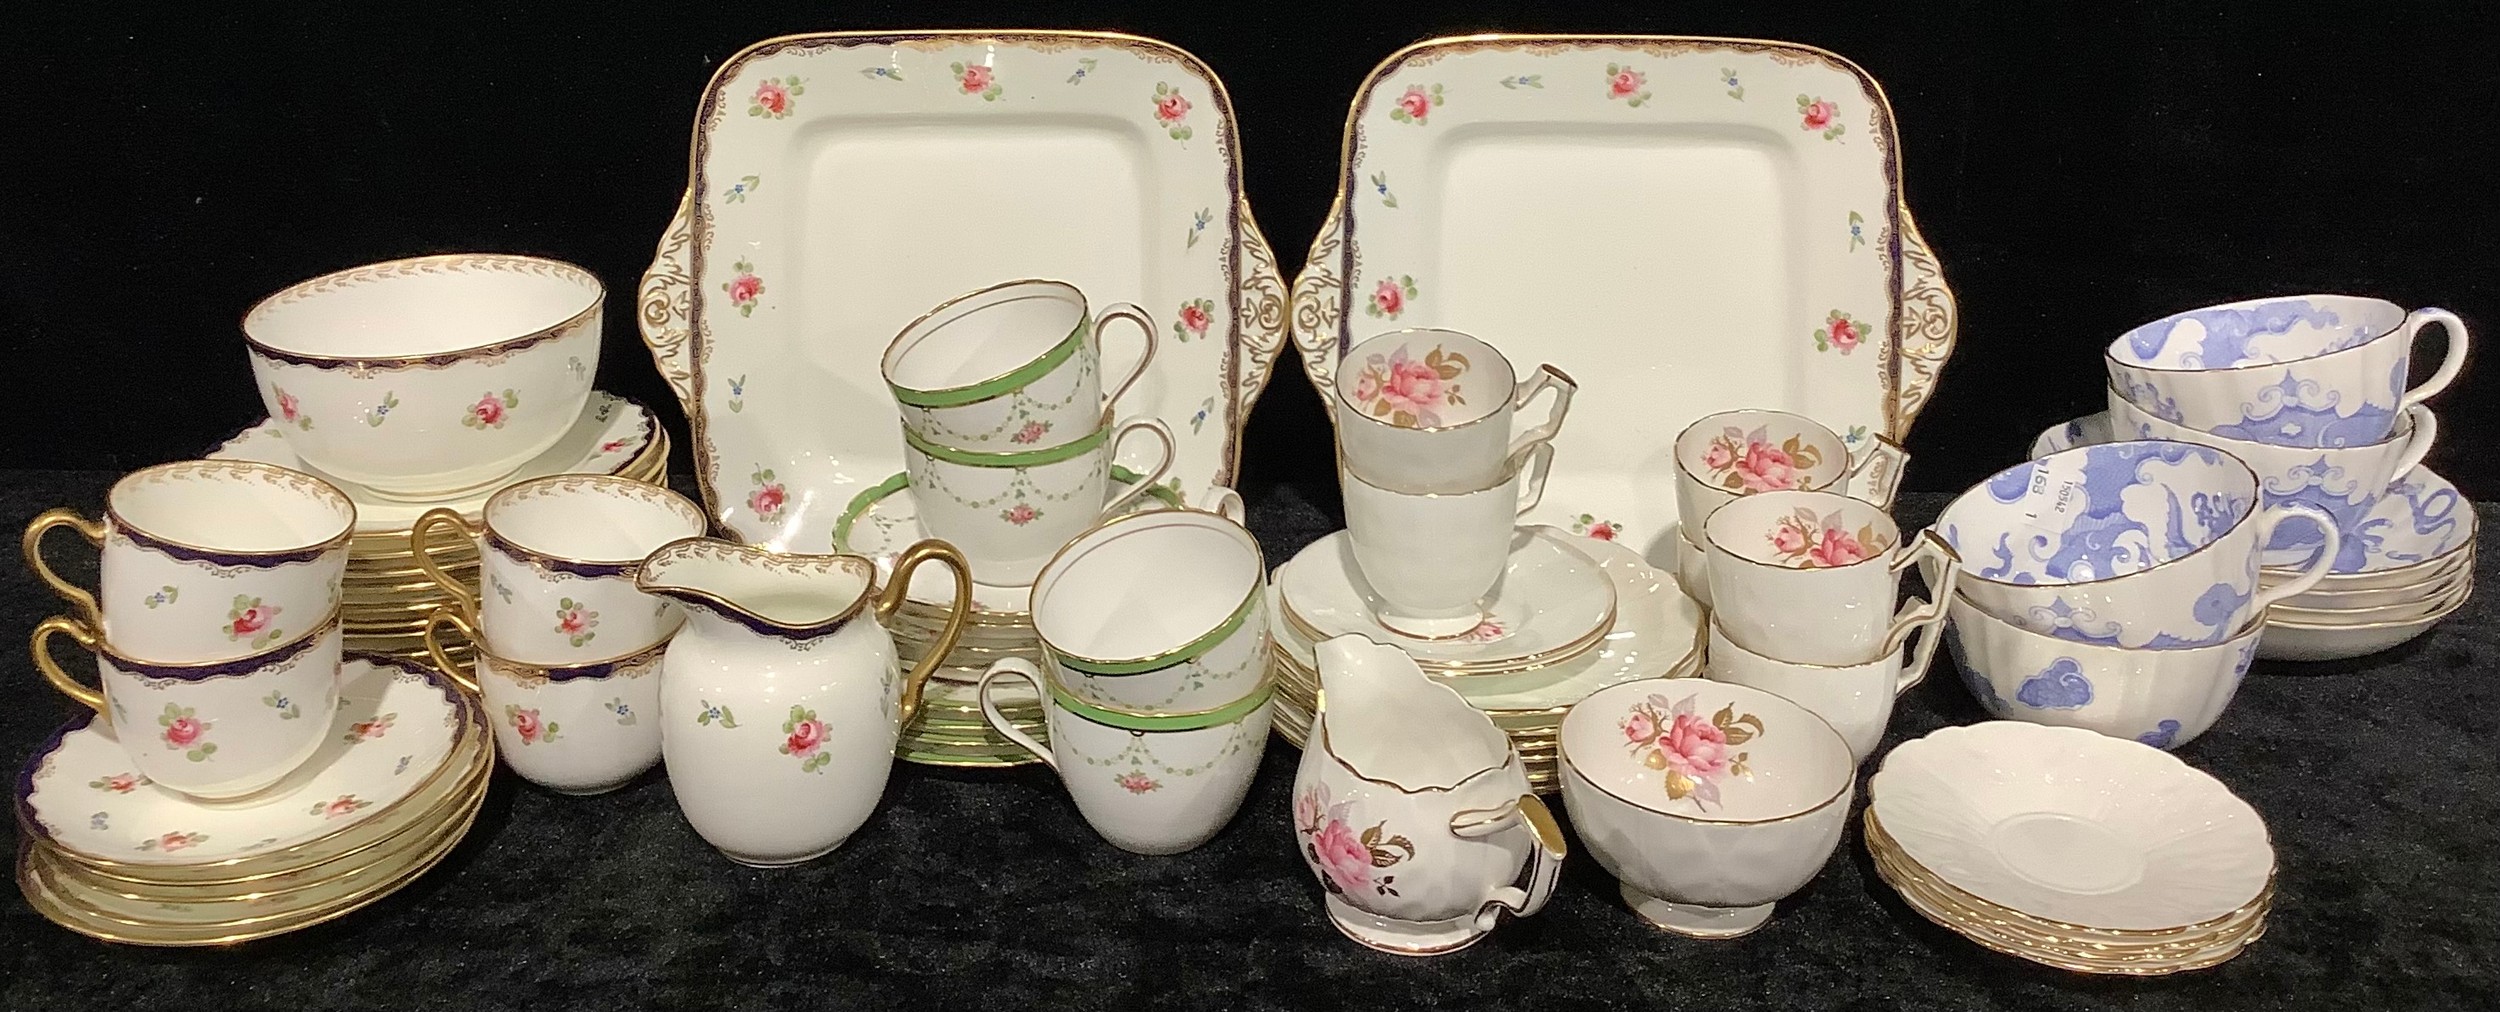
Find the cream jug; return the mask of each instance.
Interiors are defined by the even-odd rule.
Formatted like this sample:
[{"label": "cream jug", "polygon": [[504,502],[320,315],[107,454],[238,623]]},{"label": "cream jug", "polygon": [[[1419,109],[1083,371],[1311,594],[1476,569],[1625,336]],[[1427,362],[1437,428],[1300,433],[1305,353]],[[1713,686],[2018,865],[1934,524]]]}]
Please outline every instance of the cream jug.
[{"label": "cream jug", "polygon": [[[873,812],[889,775],[900,730],[915,714],[927,677],[954,646],[970,606],[970,575],[962,555],[945,541],[923,540],[898,555],[890,582],[880,591],[873,562],[857,555],[785,555],[711,538],[688,538],[660,547],[645,560],[635,579],[639,589],[684,603],[689,619],[668,647],[661,675],[662,752],[675,797],[700,836],[738,863],[765,868],[801,863],[837,848]],[[902,602],[916,566],[932,560],[952,569],[956,591],[942,634],[908,675],[901,673],[892,638],[882,624]]]},{"label": "cream jug", "polygon": [[[1323,691],[1294,786],[1293,830],[1297,846],[1325,890],[1324,904],[1331,921],[1349,937],[1376,950],[1407,955],[1434,955],[1463,949],[1489,933],[1504,909],[1522,917],[1537,912],[1549,899],[1567,849],[1559,825],[1530,788],[1520,759],[1491,720],[1446,686],[1432,682],[1406,653],[1354,634],[1325,641],[1315,648]],[[1526,867],[1526,888],[1516,885]]]}]

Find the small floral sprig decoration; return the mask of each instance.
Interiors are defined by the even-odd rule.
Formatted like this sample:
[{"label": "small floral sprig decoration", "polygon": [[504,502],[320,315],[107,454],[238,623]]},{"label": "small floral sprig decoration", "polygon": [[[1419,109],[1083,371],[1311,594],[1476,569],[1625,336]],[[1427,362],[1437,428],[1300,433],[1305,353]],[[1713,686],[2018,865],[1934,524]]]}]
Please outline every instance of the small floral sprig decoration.
[{"label": "small floral sprig decoration", "polygon": [[539,710],[532,708],[523,708],[515,704],[506,704],[504,714],[524,746],[555,741],[559,735],[559,724],[551,721],[542,722]]},{"label": "small floral sprig decoration", "polygon": [[283,389],[272,387],[279,410],[279,419],[283,424],[292,425],[300,431],[311,431],[314,426],[313,420],[301,410],[300,400]]},{"label": "small floral sprig decoration", "polygon": [[696,718],[697,726],[708,726],[717,724],[721,728],[735,728],[739,726],[732,710],[728,706],[711,704],[706,700],[698,700],[703,709]]},{"label": "small floral sprig decoration", "polygon": [[369,807],[372,802],[358,798],[352,794],[346,794],[327,802],[316,802],[309,808],[309,814],[322,816],[329,819],[335,819]]},{"label": "small floral sprig decoration", "polygon": [[1369,177],[1369,181],[1376,191],[1384,207],[1393,209],[1398,207],[1398,203],[1388,183],[1385,171],[1375,172]]},{"label": "small floral sprig decoration", "polygon": [[801,77],[791,76],[784,78],[767,78],[760,82],[751,98],[749,113],[751,117],[778,119],[786,117],[793,107],[795,97],[804,94],[805,88]]},{"label": "small floral sprig decoration", "polygon": [[1852,210],[1848,215],[1850,239],[1850,250],[1855,251],[1865,245],[1865,238],[1863,232],[1863,217],[1861,213]]},{"label": "small floral sprig decoration", "polygon": [[759,303],[761,294],[765,291],[765,284],[755,272],[753,264],[749,260],[741,259],[732,263],[733,276],[721,285],[724,293],[743,318],[750,316]]},{"label": "small floral sprig decoration", "polygon": [[613,697],[602,705],[606,710],[615,716],[615,722],[621,726],[632,726],[638,723],[638,717],[629,704],[625,703],[620,697]]},{"label": "small floral sprig decoration", "polygon": [[1542,90],[1542,74],[1529,74],[1527,75],[1518,75],[1502,78],[1499,82],[1504,88],[1514,90],[1522,87]]},{"label": "small floral sprig decoration", "polygon": [[1158,790],[1163,786],[1140,769],[1133,769],[1128,772],[1114,777],[1114,783],[1133,794],[1143,794]]},{"label": "small floral sprig decoration", "polygon": [[727,403],[728,409],[734,413],[743,412],[743,389],[747,378],[743,374],[730,380],[730,398]]},{"label": "small floral sprig decoration", "polygon": [[274,690],[261,700],[264,704],[278,711],[281,720],[292,720],[301,718],[300,706],[282,692]]},{"label": "small floral sprig decoration", "polygon": [[179,589],[172,585],[162,585],[159,590],[149,595],[144,601],[146,607],[154,609],[162,605],[168,605],[176,602],[180,595]]},{"label": "small floral sprig decoration", "polygon": [[1798,110],[1801,120],[1801,128],[1809,132],[1819,132],[1825,140],[1837,140],[1845,131],[1845,126],[1837,121],[1837,104],[1819,97],[1801,94],[1796,97]]},{"label": "small floral sprig decoration", "polygon": [[1003,88],[995,79],[992,67],[957,62],[950,65],[962,93],[968,95],[979,95],[984,101],[996,101],[1003,92]]},{"label": "small floral sprig decoration", "polygon": [[786,739],[779,747],[780,753],[801,760],[801,772],[819,772],[830,762],[831,755],[823,749],[829,730],[817,717],[813,710],[794,704],[781,729]]},{"label": "small floral sprig decoration", "polygon": [[1081,84],[1086,77],[1096,68],[1099,61],[1095,58],[1079,58],[1078,62],[1079,66],[1067,79],[1067,83],[1071,85]]},{"label": "small floral sprig decoration", "polygon": [[198,719],[193,708],[168,703],[159,717],[160,733],[166,749],[184,752],[187,761],[196,763],[208,761],[218,750],[217,744],[204,739],[212,724]]},{"label": "small floral sprig decoration", "polygon": [[133,772],[123,772],[91,781],[88,786],[96,790],[120,794],[128,794],[137,787],[151,782],[144,775]]},{"label": "small floral sprig decoration", "polygon": [[1861,325],[1848,314],[1835,308],[1829,312],[1824,326],[1815,331],[1815,345],[1818,352],[1835,350],[1845,356],[1852,352],[1863,340],[1864,335]]},{"label": "small floral sprig decoration", "polygon": [[1187,301],[1180,306],[1173,324],[1173,330],[1176,340],[1185,343],[1205,336],[1211,323],[1214,304],[1210,299],[1200,298]]},{"label": "small floral sprig decoration", "polygon": [[384,737],[395,724],[396,712],[379,715],[370,719],[354,723],[342,737],[350,745]]},{"label": "small floral sprig decoration", "polygon": [[595,639],[599,613],[588,608],[586,604],[567,597],[562,597],[557,608],[555,631],[568,637],[569,645],[578,648]]},{"label": "small floral sprig decoration", "polygon": [[1388,116],[1395,122],[1426,125],[1431,109],[1444,105],[1443,86],[1437,83],[1427,86],[1410,86],[1398,97]]},{"label": "small floral sprig decoration", "polygon": [[1610,100],[1623,99],[1628,107],[1638,107],[1648,102],[1652,95],[1646,88],[1646,75],[1626,65],[1609,63],[1606,67],[1608,82],[1608,96]]},{"label": "small floral sprig decoration", "polygon": [[246,642],[256,649],[277,641],[283,633],[274,620],[284,609],[279,606],[264,604],[262,598],[250,595],[237,595],[232,602],[225,628],[229,641]]},{"label": "small floral sprig decoration", "polygon": [[723,203],[743,203],[760,185],[760,177],[756,175],[746,175],[724,192],[722,196]]},{"label": "small floral sprig decoration", "polygon": [[1193,137],[1193,129],[1186,124],[1186,118],[1192,107],[1190,102],[1176,88],[1159,81],[1155,87],[1153,103],[1155,117],[1159,125],[1166,127],[1168,137],[1178,141],[1185,141]]},{"label": "small floral sprig decoration", "polygon": [[206,842],[211,838],[209,834],[193,832],[169,832],[157,837],[142,841],[135,848],[142,852],[153,852],[160,851],[169,853],[186,849]]},{"label": "small floral sprig decoration", "polygon": [[1194,215],[1192,223],[1185,237],[1185,249],[1192,248],[1198,244],[1204,231],[1211,222],[1211,208],[1202,208]]},{"label": "small floral sprig decoration", "polygon": [[1019,503],[1000,512],[1000,518],[1011,525],[1022,527],[1043,516],[1044,512],[1026,503]]},{"label": "small floral sprig decoration", "polygon": [[769,468],[759,468],[750,476],[755,486],[747,501],[748,508],[761,520],[768,523],[779,522],[786,505],[786,489],[776,478],[775,472]]},{"label": "small floral sprig decoration", "polygon": [[1726,94],[1733,99],[1743,100],[1745,90],[1736,71],[1731,68],[1720,68],[1720,81],[1727,86]]},{"label": "small floral sprig decoration", "polygon": [[380,403],[368,409],[362,416],[368,427],[379,427],[386,421],[389,414],[400,405],[394,392],[386,391],[384,398]]},{"label": "small floral sprig decoration", "polygon": [[905,80],[904,75],[895,67],[883,65],[860,68],[859,72],[863,77],[873,80],[886,80],[900,82]]},{"label": "small floral sprig decoration", "polygon": [[1046,418],[1036,420],[1027,420],[1023,426],[1009,436],[1009,442],[1020,445],[1028,445],[1036,443],[1052,429],[1054,423]]},{"label": "small floral sprig decoration", "polygon": [[466,427],[481,429],[502,429],[510,412],[518,408],[519,400],[516,390],[506,389],[499,394],[489,391],[463,413],[462,424]]},{"label": "small floral sprig decoration", "polygon": [[1372,296],[1364,306],[1368,316],[1397,319],[1409,303],[1420,295],[1412,275],[1401,275],[1393,279],[1384,279],[1377,284]]},{"label": "small floral sprig decoration", "polygon": [[1608,520],[1600,520],[1592,514],[1582,513],[1575,518],[1572,528],[1574,534],[1604,541],[1615,541],[1623,531],[1622,524]]}]

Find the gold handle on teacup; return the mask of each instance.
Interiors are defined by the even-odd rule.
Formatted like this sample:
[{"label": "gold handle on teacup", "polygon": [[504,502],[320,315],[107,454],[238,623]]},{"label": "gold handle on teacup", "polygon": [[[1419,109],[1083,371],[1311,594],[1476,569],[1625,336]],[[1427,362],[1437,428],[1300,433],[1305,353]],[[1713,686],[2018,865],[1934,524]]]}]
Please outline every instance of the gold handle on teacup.
[{"label": "gold handle on teacup", "polygon": [[55,616],[45,620],[34,629],[30,639],[33,661],[46,680],[59,691],[101,715],[108,714],[105,697],[100,691],[88,688],[71,678],[57,663],[49,651],[49,640],[54,634],[67,635],[92,654],[101,650],[101,639],[86,623],[67,617]]},{"label": "gold handle on teacup", "polygon": [[40,547],[43,536],[56,527],[70,527],[101,550],[106,537],[106,528],[103,523],[85,518],[66,508],[47,510],[30,522],[22,537],[22,552],[27,564],[40,580],[71,605],[89,623],[101,625],[101,610],[93,594],[70,583],[56,573],[42,557]]},{"label": "gold handle on teacup", "polygon": [[482,690],[473,671],[465,670],[453,662],[438,640],[437,631],[442,624],[450,624],[470,641],[475,651],[482,654],[485,650],[484,641],[468,618],[452,606],[437,607],[429,616],[423,636],[424,644],[437,669],[471,694],[482,694]]},{"label": "gold handle on teacup", "polygon": [[1107,420],[1118,401],[1146,372],[1154,357],[1157,346],[1157,327],[1153,320],[1142,308],[1130,303],[1118,303],[1107,308],[1092,321],[1092,336],[1095,354],[1099,362],[1102,351],[1102,332],[1105,324],[1113,320],[1123,320],[1137,325],[1144,339],[1144,346],[1140,358],[1132,370],[1104,399],[1104,414]]},{"label": "gold handle on teacup", "polygon": [[1169,429],[1159,419],[1134,419],[1122,424],[1106,443],[1105,451],[1111,459],[1117,460],[1119,446],[1131,433],[1143,431],[1153,436],[1160,445],[1161,455],[1154,467],[1120,495],[1111,499],[1100,512],[1100,516],[1111,516],[1120,512],[1163,481],[1170,471],[1176,456],[1176,442]]},{"label": "gold handle on teacup", "polygon": [[447,523],[473,542],[481,536],[479,527],[454,510],[439,507],[426,511],[410,528],[408,544],[420,569],[468,614],[474,614],[480,605],[478,595],[442,569],[432,554],[433,531]]},{"label": "gold handle on teacup", "polygon": [[926,539],[909,546],[897,557],[889,584],[879,592],[872,605],[877,619],[882,626],[908,597],[912,573],[924,562],[936,561],[953,571],[955,591],[944,630],[906,677],[900,707],[900,723],[908,727],[917,713],[926,681],[954,649],[972,608],[972,579],[967,560],[953,544],[939,539]]}]

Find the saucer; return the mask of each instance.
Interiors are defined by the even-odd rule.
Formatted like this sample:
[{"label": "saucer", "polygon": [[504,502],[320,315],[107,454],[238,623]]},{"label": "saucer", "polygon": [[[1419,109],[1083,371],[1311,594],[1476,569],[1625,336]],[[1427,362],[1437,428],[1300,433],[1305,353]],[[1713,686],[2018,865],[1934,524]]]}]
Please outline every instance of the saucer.
[{"label": "saucer", "polygon": [[[920,522],[906,473],[898,473],[858,493],[838,517],[833,530],[832,547],[834,552],[862,555],[875,561],[880,582],[891,578],[893,559],[911,544],[928,537]],[[973,601],[976,612],[988,612],[991,620],[1024,620],[1029,607],[1030,585],[995,585],[974,581]],[[943,566],[923,565],[913,572],[908,601],[942,609],[952,604],[955,576]],[[1140,476],[1127,468],[1114,464],[1110,474],[1113,496],[1137,482]],[[1169,484],[1151,488],[1146,496],[1174,509],[1182,506],[1178,490]]]},{"label": "saucer", "polygon": [[[2424,465],[2417,465],[2376,499],[2367,513],[2356,517],[2336,517],[2343,536],[2343,548],[2327,580],[2362,578],[2435,560],[2471,543],[2476,532],[2477,520],[2471,505],[2451,483]],[[2107,411],[2075,419],[2039,434],[2030,448],[2033,459],[2061,450],[2112,441],[2116,438]],[[2268,550],[2266,566],[2276,573],[2317,553],[2314,547]]]},{"label": "saucer", "polygon": [[235,801],[210,803],[155,785],[132,771],[129,756],[106,723],[87,713],[71,720],[31,757],[19,781],[15,800],[22,825],[70,859],[103,868],[164,869],[230,864],[264,856],[282,856],[392,814],[401,802],[426,788],[455,754],[467,728],[483,725],[470,700],[437,672],[352,656],[340,665],[340,705],[329,717],[333,729],[310,759],[271,788]]},{"label": "saucer", "polygon": [[1452,638],[1426,639],[1406,635],[1382,623],[1376,614],[1380,599],[1361,578],[1354,560],[1350,535],[1342,530],[1315,541],[1279,570],[1275,583],[1286,622],[1312,643],[1352,633],[1400,648],[1432,673],[1501,673],[1558,664],[1588,652],[1604,638],[1617,617],[1617,594],[1608,574],[1574,543],[1596,546],[1604,542],[1575,537],[1553,527],[1536,526],[1515,530],[1504,572],[1483,605],[1488,617],[1472,633]]},{"label": "saucer", "polygon": [[326,474],[302,461],[288,445],[278,422],[266,420],[236,435],[204,455],[211,459],[238,459],[273,464],[309,473],[328,481],[350,497],[357,510],[357,532],[403,532],[430,508],[449,507],[473,517],[493,492],[522,480],[564,473],[618,474],[638,462],[660,431],[655,417],[638,402],[595,390],[575,424],[549,449],[503,477],[464,494],[436,501],[414,501],[395,498]]}]

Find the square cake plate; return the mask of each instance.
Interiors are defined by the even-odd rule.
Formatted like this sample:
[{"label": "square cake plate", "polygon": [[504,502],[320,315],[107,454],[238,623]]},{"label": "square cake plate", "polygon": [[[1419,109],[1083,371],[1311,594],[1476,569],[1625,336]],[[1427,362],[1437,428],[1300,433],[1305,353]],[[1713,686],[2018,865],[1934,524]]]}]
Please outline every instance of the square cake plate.
[{"label": "square cake plate", "polygon": [[1078,285],[1095,313],[1115,302],[1136,302],[1161,324],[1153,365],[1121,405],[1123,414],[1160,417],[1179,440],[1174,475],[1185,490],[1232,483],[1242,426],[1285,338],[1286,287],[1241,195],[1237,132],[1224,86],[1196,57],[1163,42],[1106,32],[815,33],[762,41],[725,60],[702,97],[693,135],[690,186],[638,291],[643,338],[691,419],[696,474],[708,509],[737,538],[781,552],[831,552],[834,523],[857,493],[903,470],[899,416],[878,372],[881,351],[904,326],[943,300],[998,281],[1041,276]]},{"label": "square cake plate", "polygon": [[1387,58],[1359,88],[1347,121],[1337,202],[1292,291],[1293,335],[1324,400],[1349,345],[1379,331],[1431,325],[1465,331],[1498,346],[1520,369],[1547,362],[1582,379],[1541,505],[1521,520],[1617,536],[1657,565],[1672,566],[1676,518],[1672,440],[1694,418],[1724,409],[1774,408],[1807,414],[1845,435],[1854,457],[1880,436],[1898,441],[1926,400],[1955,337],[1954,301],[1901,201],[1897,131],[1880,87],[1854,64],[1817,48],[1789,43],[1652,36],[1492,36],[1427,40]]}]

